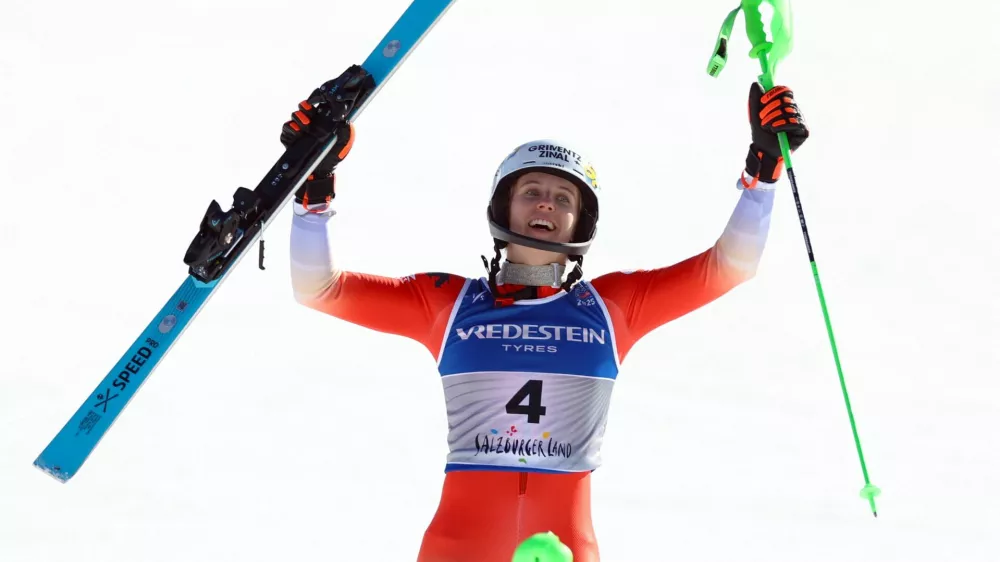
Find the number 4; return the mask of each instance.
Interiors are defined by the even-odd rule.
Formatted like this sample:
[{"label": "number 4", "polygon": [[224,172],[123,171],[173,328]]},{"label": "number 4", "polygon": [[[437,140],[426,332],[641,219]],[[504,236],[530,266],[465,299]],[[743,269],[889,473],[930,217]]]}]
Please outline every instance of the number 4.
[{"label": "number 4", "polygon": [[[528,380],[506,404],[506,412],[509,414],[519,414],[528,416],[527,423],[540,424],[540,417],[546,413],[546,407],[541,405],[542,391],[543,384],[541,380]],[[521,405],[526,396],[528,399],[528,405]]]}]

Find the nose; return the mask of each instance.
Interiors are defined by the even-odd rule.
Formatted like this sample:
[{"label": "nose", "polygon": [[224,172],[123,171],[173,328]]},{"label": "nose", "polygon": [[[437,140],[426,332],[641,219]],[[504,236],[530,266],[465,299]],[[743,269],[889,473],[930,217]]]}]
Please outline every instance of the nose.
[{"label": "nose", "polygon": [[551,200],[551,196],[545,193],[540,199],[537,204],[537,208],[541,210],[554,211],[554,206]]}]

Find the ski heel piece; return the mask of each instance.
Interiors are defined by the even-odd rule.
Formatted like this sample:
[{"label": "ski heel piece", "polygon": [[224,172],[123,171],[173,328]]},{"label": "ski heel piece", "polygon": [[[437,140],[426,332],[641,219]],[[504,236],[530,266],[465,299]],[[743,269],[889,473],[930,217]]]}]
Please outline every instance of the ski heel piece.
[{"label": "ski heel piece", "polygon": [[261,199],[255,192],[241,186],[234,192],[233,205],[230,210],[223,212],[218,202],[213,199],[202,220],[199,231],[192,241],[184,256],[184,263],[190,267],[190,273],[201,281],[208,282],[215,279],[228,264],[231,249],[239,244],[249,230],[267,220],[267,210],[260,208]]}]

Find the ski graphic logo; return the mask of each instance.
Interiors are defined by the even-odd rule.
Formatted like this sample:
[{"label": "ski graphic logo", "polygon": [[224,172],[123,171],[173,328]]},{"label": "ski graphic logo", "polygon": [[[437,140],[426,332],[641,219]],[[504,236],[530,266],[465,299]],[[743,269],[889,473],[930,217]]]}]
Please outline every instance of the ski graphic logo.
[{"label": "ski graphic logo", "polygon": [[158,331],[162,334],[167,334],[176,326],[177,322],[177,318],[175,314],[170,314],[163,318],[160,323],[158,327]]},{"label": "ski graphic logo", "polygon": [[392,40],[387,44],[383,50],[383,56],[389,58],[394,57],[399,50],[401,46],[400,40]]},{"label": "ski graphic logo", "polygon": [[97,394],[96,397],[99,401],[95,404],[94,408],[102,408],[102,413],[107,413],[108,402],[113,399],[118,397],[120,394],[111,394],[110,387],[102,393]]},{"label": "ski graphic logo", "polygon": [[140,374],[143,367],[152,356],[152,348],[158,347],[158,342],[150,338],[145,341],[149,347],[145,346],[140,347],[119,373],[117,377],[112,384],[114,387],[124,391],[130,382],[131,376]]}]

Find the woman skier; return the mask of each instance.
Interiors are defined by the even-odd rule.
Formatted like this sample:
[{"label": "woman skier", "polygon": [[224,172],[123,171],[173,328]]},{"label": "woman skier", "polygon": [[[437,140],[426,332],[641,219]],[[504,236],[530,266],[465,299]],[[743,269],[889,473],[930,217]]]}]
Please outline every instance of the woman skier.
[{"label": "woman skier", "polygon": [[[291,277],[295,299],[302,305],[373,330],[405,336],[423,344],[435,359],[443,385],[449,429],[444,483],[439,506],[424,535],[417,562],[509,562],[517,545],[535,533],[551,531],[572,550],[575,562],[597,562],[599,557],[590,508],[591,473],[601,465],[600,451],[613,387],[621,365],[633,345],[651,331],[715,300],[755,274],[767,237],[775,187],[783,165],[776,132],[786,132],[792,151],[800,147],[810,134],[789,89],[780,85],[766,92],[754,81],[747,100],[752,142],[736,185],[741,191],[730,219],[713,245],[698,255],[660,269],[608,273],[588,281],[582,278],[582,260],[595,236],[598,219],[599,178],[587,159],[568,145],[550,139],[521,144],[502,161],[494,177],[486,214],[496,253],[482,279],[435,272],[392,278],[338,269],[331,255],[327,227],[333,216],[334,169],[349,154],[354,138],[353,126],[343,123],[344,136],[295,195],[290,245]],[[304,102],[283,129],[283,140],[308,128],[313,107]]]}]

